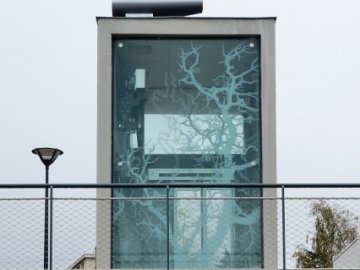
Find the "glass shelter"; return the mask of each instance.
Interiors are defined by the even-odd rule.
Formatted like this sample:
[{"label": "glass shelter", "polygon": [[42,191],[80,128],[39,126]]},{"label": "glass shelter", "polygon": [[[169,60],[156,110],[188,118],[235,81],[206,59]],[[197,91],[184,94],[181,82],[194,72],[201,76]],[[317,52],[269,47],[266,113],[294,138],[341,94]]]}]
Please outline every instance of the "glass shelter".
[{"label": "glass shelter", "polygon": [[[98,218],[106,221],[109,227],[109,235],[97,235],[97,267],[120,269],[230,269],[269,267],[268,258],[277,254],[267,249],[267,244],[276,243],[276,230],[269,231],[262,201],[258,198],[267,195],[260,189],[228,187],[212,187],[208,184],[261,183],[275,181],[275,115],[273,70],[269,70],[273,64],[273,19],[241,20],[237,19],[111,19],[98,19],[99,29],[98,177],[103,182],[133,184],[175,183],[184,185],[170,190],[154,188],[115,188],[110,191],[101,191],[99,195],[123,199],[111,201],[107,206],[98,207]],[[250,198],[236,201],[230,198]]]}]

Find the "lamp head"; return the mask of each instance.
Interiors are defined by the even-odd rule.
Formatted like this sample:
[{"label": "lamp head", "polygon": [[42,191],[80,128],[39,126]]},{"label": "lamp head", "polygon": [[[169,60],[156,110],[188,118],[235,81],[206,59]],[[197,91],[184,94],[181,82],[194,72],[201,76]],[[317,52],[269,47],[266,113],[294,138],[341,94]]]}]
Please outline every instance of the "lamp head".
[{"label": "lamp head", "polygon": [[36,148],[32,150],[32,153],[38,155],[40,159],[46,167],[48,167],[56,160],[58,156],[63,154],[63,151],[55,148],[49,148],[43,147],[45,148]]}]

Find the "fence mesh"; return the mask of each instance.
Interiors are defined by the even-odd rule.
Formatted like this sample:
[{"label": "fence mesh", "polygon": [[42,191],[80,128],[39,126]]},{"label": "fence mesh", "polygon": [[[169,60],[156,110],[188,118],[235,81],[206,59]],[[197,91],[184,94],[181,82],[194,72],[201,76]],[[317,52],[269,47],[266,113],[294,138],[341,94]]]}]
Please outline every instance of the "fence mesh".
[{"label": "fence mesh", "polygon": [[[225,269],[285,269],[312,268],[360,269],[360,244],[357,240],[359,230],[358,217],[360,213],[360,200],[355,189],[286,189],[284,198],[280,189],[271,189],[196,188],[147,189],[120,190],[107,193],[111,196],[96,196],[94,190],[55,189],[50,201],[49,218],[50,257],[52,269]],[[37,191],[22,191],[10,196],[5,190],[1,190],[0,205],[0,269],[44,269],[45,200]],[[297,265],[300,257],[302,265]],[[312,263],[304,264],[308,259]]]}]

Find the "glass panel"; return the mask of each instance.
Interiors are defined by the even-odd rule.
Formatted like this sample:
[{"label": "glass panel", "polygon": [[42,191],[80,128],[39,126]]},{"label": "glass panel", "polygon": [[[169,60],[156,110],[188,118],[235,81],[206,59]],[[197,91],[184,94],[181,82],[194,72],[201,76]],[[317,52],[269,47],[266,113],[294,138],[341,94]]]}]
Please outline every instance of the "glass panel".
[{"label": "glass panel", "polygon": [[230,196],[231,190],[227,189],[206,189],[188,190],[180,189],[176,191],[177,198],[174,201],[174,223],[172,236],[170,236],[172,249],[171,258],[174,268],[199,269],[211,267],[212,268],[218,267],[223,268],[222,260],[225,258],[225,254],[232,251],[231,242],[231,227],[229,222],[233,214],[232,204],[226,201]]},{"label": "glass panel", "polygon": [[112,234],[114,236],[112,240],[112,268],[123,268],[127,269],[135,268],[139,269],[152,267],[158,269],[165,269],[167,265],[167,234],[167,205],[166,200],[160,198],[166,197],[166,193],[162,190],[145,188],[147,189],[115,189],[113,195],[116,199],[113,203],[113,211],[112,220],[114,224]]},{"label": "glass panel", "polygon": [[[261,182],[260,85],[260,40],[254,37],[248,38],[235,38],[211,39],[113,39],[113,152],[112,181],[116,183],[152,183],[156,182],[209,183],[228,183],[235,182],[248,183]],[[157,206],[150,200],[113,203],[113,230],[112,251],[114,268],[166,268],[168,256],[166,242],[170,241],[170,266],[176,268],[205,268],[262,267],[261,206],[258,200],[247,199],[237,200],[223,200],[222,197],[260,197],[260,190],[240,189],[190,189],[174,191],[168,220],[164,211],[164,201],[159,201]],[[120,194],[126,197],[135,194],[147,197],[165,195],[157,191],[147,192],[131,190]],[[130,261],[126,256],[150,248],[145,252],[135,254]],[[180,200],[175,198],[189,196],[194,199]],[[152,250],[155,246],[165,261]],[[167,226],[171,227],[169,236],[166,232]],[[197,213],[188,217],[189,213]],[[164,224],[167,219],[170,224]]]},{"label": "glass panel", "polygon": [[234,190],[226,188],[216,189],[203,188],[201,189],[177,189],[173,203],[173,215],[174,215],[172,231],[170,236],[171,250],[170,258],[171,264],[174,269],[199,269],[248,268],[261,267],[262,263],[261,245],[260,206],[260,200],[241,197],[234,198]]}]

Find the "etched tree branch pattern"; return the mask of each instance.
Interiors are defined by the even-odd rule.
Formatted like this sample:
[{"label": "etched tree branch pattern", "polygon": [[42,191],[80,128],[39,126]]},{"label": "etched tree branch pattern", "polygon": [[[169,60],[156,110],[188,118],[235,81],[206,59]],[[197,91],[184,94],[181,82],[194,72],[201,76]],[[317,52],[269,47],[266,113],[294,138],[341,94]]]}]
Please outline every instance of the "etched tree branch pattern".
[{"label": "etched tree branch pattern", "polygon": [[[175,47],[157,54],[170,52],[175,61],[162,71],[162,79],[149,76],[148,81],[156,86],[145,90],[136,89],[135,67],[129,70],[124,84],[114,82],[115,88],[124,89],[117,99],[130,101],[126,104],[119,101],[119,112],[115,112],[114,139],[113,162],[114,182],[143,183],[157,181],[174,182],[179,181],[204,182],[261,182],[260,115],[260,65],[258,40],[245,38],[231,41],[185,40]],[[170,208],[166,204],[166,191],[154,188],[115,190],[112,196],[123,199],[113,202],[113,234],[118,236],[112,243],[114,266],[121,268],[136,267],[142,268],[166,266],[166,246],[169,239],[171,264],[175,268],[202,268],[262,267],[261,206],[260,201],[245,198],[261,196],[260,191],[252,189],[175,189],[171,191]],[[122,44],[119,59],[119,66],[126,57]],[[157,175],[159,164],[166,167]],[[135,144],[131,142],[134,138],[139,141]],[[169,235],[166,226],[170,226]],[[175,42],[170,40],[168,46]]]}]

